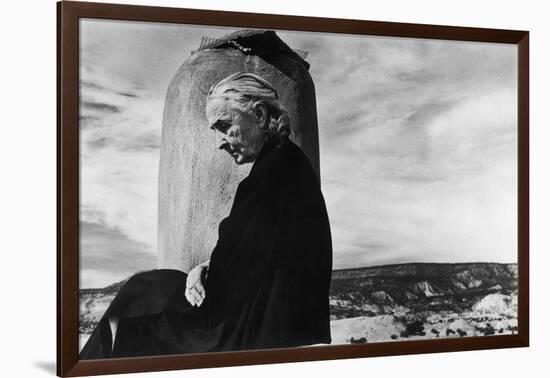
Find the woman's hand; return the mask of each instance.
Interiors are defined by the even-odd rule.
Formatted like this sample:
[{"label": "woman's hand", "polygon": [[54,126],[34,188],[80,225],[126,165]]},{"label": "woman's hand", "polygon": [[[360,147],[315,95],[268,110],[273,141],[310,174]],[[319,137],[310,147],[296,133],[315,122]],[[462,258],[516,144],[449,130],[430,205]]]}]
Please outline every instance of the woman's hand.
[{"label": "woman's hand", "polygon": [[206,262],[198,265],[189,272],[187,277],[185,294],[186,298],[191,305],[199,307],[202,303],[206,295],[204,286],[206,279],[207,274],[210,261],[206,261]]}]

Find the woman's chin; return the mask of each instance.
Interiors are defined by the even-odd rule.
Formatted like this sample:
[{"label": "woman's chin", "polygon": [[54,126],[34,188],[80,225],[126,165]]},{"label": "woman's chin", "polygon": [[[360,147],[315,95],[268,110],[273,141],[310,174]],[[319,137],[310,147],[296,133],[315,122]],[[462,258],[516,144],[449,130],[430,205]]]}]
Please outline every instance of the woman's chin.
[{"label": "woman's chin", "polygon": [[237,165],[241,165],[249,163],[251,163],[255,160],[253,158],[242,156],[244,155],[238,154],[234,154],[232,155],[234,159],[234,160]]},{"label": "woman's chin", "polygon": [[233,153],[232,156],[236,164],[240,165],[245,163],[246,162],[244,156],[240,154],[236,153]]}]

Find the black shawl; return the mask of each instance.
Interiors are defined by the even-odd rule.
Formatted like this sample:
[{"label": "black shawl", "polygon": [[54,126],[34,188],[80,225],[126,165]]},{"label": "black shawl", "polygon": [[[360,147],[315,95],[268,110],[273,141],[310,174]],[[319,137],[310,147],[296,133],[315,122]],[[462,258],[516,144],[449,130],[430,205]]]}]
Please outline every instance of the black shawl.
[{"label": "black shawl", "polygon": [[[268,139],[262,147],[248,177],[239,184],[229,216],[220,222],[218,242],[212,253],[206,284],[206,297],[202,305],[196,308],[189,305],[184,295],[186,274],[175,270],[155,270],[134,275],[123,287],[106,312],[80,354],[82,359],[254,349],[330,343],[329,305],[328,300],[332,263],[332,248],[329,221],[319,183],[307,157],[296,145],[288,140],[279,145]],[[111,349],[111,335],[108,319],[114,317],[119,319],[115,345]]]}]

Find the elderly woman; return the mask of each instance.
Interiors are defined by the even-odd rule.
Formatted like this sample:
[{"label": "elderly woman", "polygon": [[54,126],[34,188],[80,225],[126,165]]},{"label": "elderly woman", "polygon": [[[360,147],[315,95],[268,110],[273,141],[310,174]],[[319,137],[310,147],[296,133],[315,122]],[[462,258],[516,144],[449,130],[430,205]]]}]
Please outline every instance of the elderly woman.
[{"label": "elderly woman", "polygon": [[291,132],[288,115],[279,102],[277,92],[268,81],[252,73],[234,73],[212,86],[207,97],[206,112],[209,125],[218,135],[218,148],[230,154],[237,164],[253,163],[250,173],[238,186],[230,214],[220,222],[218,241],[209,261],[194,268],[187,274],[174,270],[155,270],[135,275],[122,287],[80,354],[83,359],[254,349],[330,343],[328,292],[331,278],[332,252],[330,229],[325,205],[318,180],[307,157],[289,138]]}]

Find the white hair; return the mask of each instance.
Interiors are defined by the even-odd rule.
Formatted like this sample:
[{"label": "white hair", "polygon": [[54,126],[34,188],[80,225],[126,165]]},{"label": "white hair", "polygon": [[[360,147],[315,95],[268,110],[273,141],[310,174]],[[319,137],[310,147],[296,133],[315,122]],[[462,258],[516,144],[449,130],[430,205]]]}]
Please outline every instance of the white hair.
[{"label": "white hair", "polygon": [[236,72],[226,77],[210,88],[207,99],[218,97],[224,97],[229,101],[234,103],[243,111],[249,111],[254,102],[260,101],[266,105],[268,118],[266,122],[265,132],[270,136],[277,137],[280,141],[285,140],[290,136],[291,130],[288,114],[279,101],[277,92],[273,86],[266,80],[256,74],[245,72]]}]

